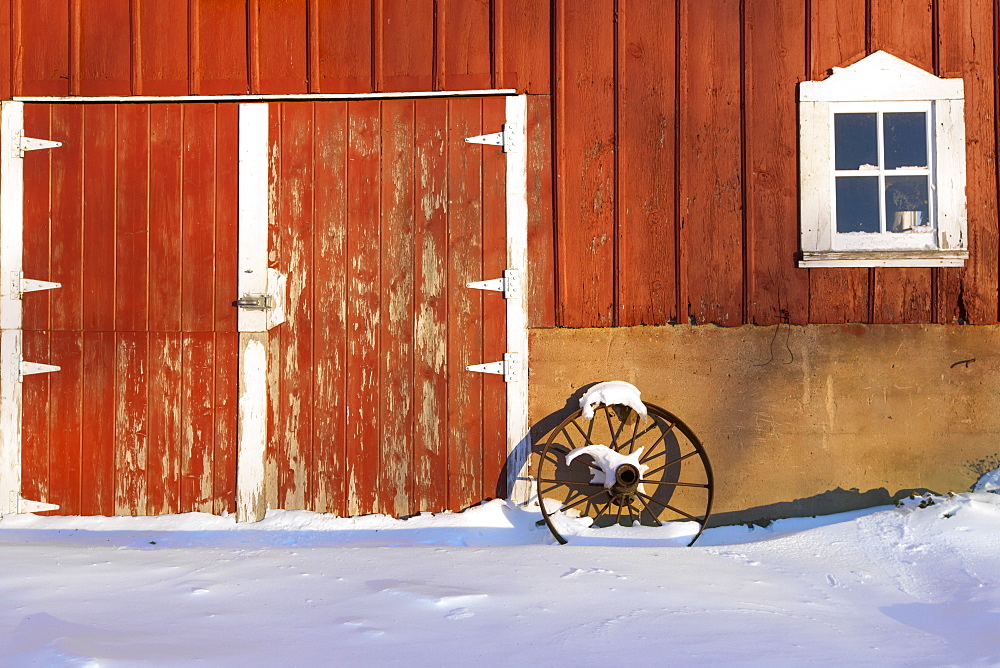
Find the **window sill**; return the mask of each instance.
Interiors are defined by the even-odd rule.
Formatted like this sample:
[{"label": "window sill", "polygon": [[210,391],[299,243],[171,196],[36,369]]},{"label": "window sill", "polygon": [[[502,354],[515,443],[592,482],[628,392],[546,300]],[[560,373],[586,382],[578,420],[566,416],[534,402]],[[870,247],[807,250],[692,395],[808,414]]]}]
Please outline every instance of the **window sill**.
[{"label": "window sill", "polygon": [[880,250],[868,250],[864,251],[803,251],[801,259],[797,265],[801,268],[850,267],[961,267],[968,258],[968,250],[898,250],[894,251]]}]

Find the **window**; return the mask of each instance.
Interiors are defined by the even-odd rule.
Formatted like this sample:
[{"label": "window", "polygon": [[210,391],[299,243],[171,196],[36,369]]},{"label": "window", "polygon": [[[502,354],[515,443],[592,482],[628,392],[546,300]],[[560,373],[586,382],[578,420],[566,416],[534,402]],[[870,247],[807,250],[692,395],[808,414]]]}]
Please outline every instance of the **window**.
[{"label": "window", "polygon": [[800,174],[802,267],[868,266],[961,266],[967,257],[963,83],[961,79],[941,79],[884,52],[877,52],[848,68],[838,69],[824,81],[800,83]]}]

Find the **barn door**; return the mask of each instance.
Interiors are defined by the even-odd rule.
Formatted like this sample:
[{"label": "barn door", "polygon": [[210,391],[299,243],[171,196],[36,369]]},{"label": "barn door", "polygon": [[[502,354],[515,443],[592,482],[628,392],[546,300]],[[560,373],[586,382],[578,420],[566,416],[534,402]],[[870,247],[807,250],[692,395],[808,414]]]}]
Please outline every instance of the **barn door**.
[{"label": "barn door", "polygon": [[[510,243],[508,218],[524,216],[523,123],[510,115],[523,114],[523,97],[296,102],[269,105],[271,217],[270,268],[287,277],[286,322],[271,330],[266,340],[271,400],[264,494],[270,507],[354,514],[376,512],[405,515],[421,511],[455,510],[511,491],[506,477],[519,471],[517,442],[526,434],[526,416],[511,430],[508,417],[526,411],[524,319],[508,311],[521,309],[514,264],[524,262],[524,242]],[[507,138],[522,136],[519,155],[497,140],[478,146],[465,139],[500,132],[507,124]],[[507,291],[483,289],[466,285],[505,277],[511,278]],[[466,367],[493,362],[487,374]],[[507,392],[524,393],[509,402]]]},{"label": "barn door", "polygon": [[[236,474],[238,340],[235,309],[230,306],[236,292],[238,107],[232,104],[23,104],[24,134],[63,142],[60,148],[27,152],[23,159],[23,276],[62,284],[58,289],[4,294],[23,303],[23,335],[17,334],[23,360],[60,367],[53,373],[35,373],[13,380],[21,396],[20,509],[26,511],[25,500],[54,504],[62,514],[142,515],[191,511],[220,512],[234,509]],[[17,483],[8,481],[4,491],[9,495]]]}]

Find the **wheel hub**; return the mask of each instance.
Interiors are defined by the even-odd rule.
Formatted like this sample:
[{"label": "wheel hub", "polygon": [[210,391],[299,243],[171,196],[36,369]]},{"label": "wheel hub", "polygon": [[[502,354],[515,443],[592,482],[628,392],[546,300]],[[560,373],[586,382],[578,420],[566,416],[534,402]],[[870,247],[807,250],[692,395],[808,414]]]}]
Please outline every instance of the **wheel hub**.
[{"label": "wheel hub", "polygon": [[611,496],[611,502],[618,506],[628,505],[634,499],[642,480],[640,472],[638,468],[631,464],[620,464],[615,471],[615,482],[609,491]]}]

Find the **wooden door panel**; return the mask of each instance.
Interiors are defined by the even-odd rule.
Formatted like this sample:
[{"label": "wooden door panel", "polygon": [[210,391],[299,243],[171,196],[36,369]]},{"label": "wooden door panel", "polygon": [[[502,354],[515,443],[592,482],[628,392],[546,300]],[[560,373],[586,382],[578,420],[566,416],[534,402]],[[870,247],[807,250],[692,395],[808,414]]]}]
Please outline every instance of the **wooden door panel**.
[{"label": "wooden door panel", "polygon": [[[274,267],[290,277],[288,320],[271,332],[272,368],[277,369],[269,452],[269,501],[272,506],[351,514],[382,512],[397,515],[462,508],[494,495],[506,452],[504,388],[500,377],[466,372],[465,365],[501,359],[506,346],[503,298],[464,287],[466,282],[499,277],[505,264],[504,156],[498,147],[465,144],[465,137],[501,130],[504,100],[479,98],[273,104],[271,146],[276,204]],[[302,176],[307,174],[316,191],[303,195]]]},{"label": "wooden door panel", "polygon": [[237,336],[235,310],[229,304],[235,295],[237,191],[237,105],[195,104],[26,104],[26,126],[46,130],[45,137],[64,142],[61,148],[26,156],[25,219],[25,276],[62,282],[64,288],[24,296],[24,339],[32,360],[59,365],[62,371],[25,377],[23,415],[23,493],[25,498],[59,504],[61,514],[143,515],[169,512],[234,510],[235,493]]}]

